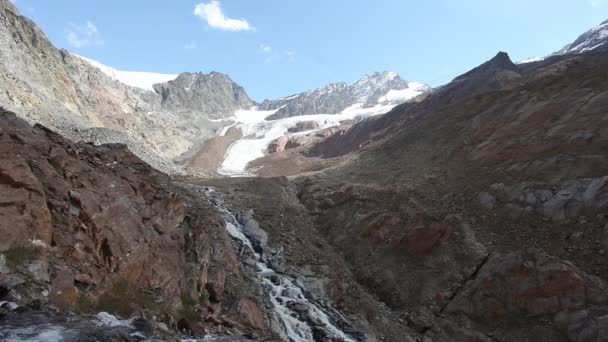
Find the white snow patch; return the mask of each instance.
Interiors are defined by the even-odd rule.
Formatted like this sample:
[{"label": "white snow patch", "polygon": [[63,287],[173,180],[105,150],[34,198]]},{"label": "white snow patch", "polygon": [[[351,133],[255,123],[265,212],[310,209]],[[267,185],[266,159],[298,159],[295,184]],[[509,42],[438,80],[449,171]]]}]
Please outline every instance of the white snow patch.
[{"label": "white snow patch", "polygon": [[121,71],[113,68],[91,59],[73,54],[77,57],[87,62],[94,67],[98,69],[112,79],[120,82],[126,85],[152,91],[154,91],[153,86],[155,84],[168,82],[174,80],[178,77],[178,74],[165,74],[148,72],[126,71]]},{"label": "white snow patch", "polygon": [[542,61],[546,59],[546,57],[531,57],[533,58],[529,58],[516,63],[517,64],[524,64],[529,63]]},{"label": "white snow patch", "polygon": [[409,82],[407,88],[400,90],[391,90],[383,97],[379,98],[378,103],[397,102],[399,101],[404,102],[413,98],[423,93],[429,89],[428,85],[418,82]]},{"label": "white snow patch", "polygon": [[230,176],[245,176],[249,175],[246,170],[248,163],[264,156],[269,144],[274,140],[286,134],[290,128],[299,122],[310,121],[316,121],[321,129],[340,125],[340,121],[366,117],[383,114],[391,110],[395,105],[380,105],[370,108],[362,108],[362,104],[356,104],[337,114],[321,114],[297,116],[277,120],[267,121],[266,117],[277,112],[279,110],[265,111],[260,111],[255,107],[249,110],[240,110],[235,113],[235,120],[239,123],[235,126],[240,128],[243,133],[244,138],[233,143],[227,151],[222,164],[218,170],[219,174]]}]

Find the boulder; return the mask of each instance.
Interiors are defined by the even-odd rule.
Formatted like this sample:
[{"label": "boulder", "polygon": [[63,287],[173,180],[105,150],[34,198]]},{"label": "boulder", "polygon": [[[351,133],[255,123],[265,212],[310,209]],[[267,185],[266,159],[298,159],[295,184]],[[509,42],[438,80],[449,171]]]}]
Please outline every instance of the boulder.
[{"label": "boulder", "polygon": [[316,130],[320,127],[317,121],[303,121],[295,123],[295,126],[289,128],[287,132],[294,133],[295,133],[307,131]]}]

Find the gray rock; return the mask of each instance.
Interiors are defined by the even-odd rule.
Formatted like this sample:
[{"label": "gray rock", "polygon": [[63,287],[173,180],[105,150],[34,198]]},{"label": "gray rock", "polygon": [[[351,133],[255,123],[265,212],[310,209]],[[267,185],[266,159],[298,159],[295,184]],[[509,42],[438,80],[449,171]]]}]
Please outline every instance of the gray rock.
[{"label": "gray rock", "polygon": [[317,121],[303,121],[301,122],[297,122],[295,126],[289,128],[287,132],[293,133],[302,132],[319,129],[319,125]]},{"label": "gray rock", "polygon": [[536,190],[535,192],[536,196],[540,201],[541,202],[545,202],[549,200],[553,197],[553,192],[549,190]]},{"label": "gray rock", "polygon": [[260,227],[258,222],[253,218],[253,210],[249,210],[243,214],[240,218],[241,223],[243,226],[243,233],[251,240],[255,247],[264,250],[268,245],[268,233]]},{"label": "gray rock", "polygon": [[608,183],[608,176],[604,176],[606,177],[593,179],[591,183],[588,186],[584,193],[582,194],[582,198],[586,206],[596,206],[595,200],[598,195],[604,188]]},{"label": "gray rock", "polygon": [[196,73],[182,73],[174,80],[166,83],[154,85],[154,89],[161,97],[161,108],[166,111],[173,112],[179,112],[186,111],[203,113],[208,117],[212,119],[220,119],[230,117],[239,109],[247,109],[255,105],[243,88],[231,80],[227,75],[216,72],[211,72],[210,74]]},{"label": "gray rock", "polygon": [[568,190],[562,190],[557,193],[548,201],[543,204],[542,211],[544,215],[550,218],[555,221],[562,221],[566,219],[566,215],[565,208],[566,204],[574,197],[574,193]]},{"label": "gray rock", "polygon": [[486,192],[480,192],[478,196],[479,202],[482,206],[483,207],[487,209],[493,209],[496,203],[496,198],[490,194]]}]

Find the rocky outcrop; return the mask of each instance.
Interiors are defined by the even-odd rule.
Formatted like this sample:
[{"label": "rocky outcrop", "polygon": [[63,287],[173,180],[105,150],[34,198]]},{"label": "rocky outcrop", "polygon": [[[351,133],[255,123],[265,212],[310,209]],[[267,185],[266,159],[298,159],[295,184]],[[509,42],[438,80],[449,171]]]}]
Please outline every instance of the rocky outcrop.
[{"label": "rocky outcrop", "polygon": [[168,176],[153,169],[131,154],[124,145],[105,145],[97,147],[70,142],[41,126],[32,127],[12,114],[2,110],[0,114],[0,236],[0,301],[12,302],[25,307],[35,305],[39,308],[53,306],[61,310],[88,313],[106,311],[128,318],[136,316],[198,335],[234,329],[241,320],[253,334],[265,334],[264,318],[238,313],[241,298],[255,297],[250,285],[246,285],[224,227],[225,223],[205,201],[185,188],[174,188]]},{"label": "rocky outcrop", "polygon": [[309,131],[319,129],[319,123],[316,121],[300,121],[302,122],[297,122],[295,126],[289,128],[287,132],[294,133]]},{"label": "rocky outcrop", "polygon": [[[602,280],[588,275],[570,263],[537,250],[500,255],[492,257],[463,289],[447,306],[443,313],[447,319],[440,320],[426,335],[427,341],[491,341],[495,338],[507,341],[533,341],[537,340],[566,341],[605,341],[608,325],[606,319],[608,312],[608,297],[605,284]],[[521,321],[519,326],[504,326],[495,322],[513,322]],[[520,321],[523,314],[526,318]]]},{"label": "rocky outcrop", "polygon": [[206,74],[200,73],[182,73],[175,80],[162,84],[158,84],[154,85],[154,89],[161,97],[161,106],[163,110],[171,112],[181,112],[186,111],[203,113],[208,117],[212,119],[220,119],[233,116],[236,110],[241,109],[247,109],[255,105],[243,88],[231,80],[227,75],[216,72]]},{"label": "rocky outcrop", "polygon": [[[514,218],[525,216],[541,215],[556,222],[563,222],[585,216],[592,217],[608,209],[608,176],[594,178],[568,180],[560,184],[552,184],[537,182],[524,182],[511,186],[501,183],[491,184],[489,192],[481,192],[479,198],[481,206],[491,209],[498,206]],[[497,205],[497,199],[500,201]]]}]

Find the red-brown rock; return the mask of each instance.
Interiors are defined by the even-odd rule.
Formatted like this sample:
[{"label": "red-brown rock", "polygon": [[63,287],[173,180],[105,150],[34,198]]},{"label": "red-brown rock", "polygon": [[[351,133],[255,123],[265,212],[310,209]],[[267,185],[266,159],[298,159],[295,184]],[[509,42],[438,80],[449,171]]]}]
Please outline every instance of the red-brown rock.
[{"label": "red-brown rock", "polygon": [[261,310],[259,306],[254,299],[249,298],[245,298],[240,301],[239,306],[239,313],[242,320],[244,324],[251,328],[262,330],[265,325],[263,312]]},{"label": "red-brown rock", "polygon": [[483,268],[475,279],[466,285],[465,290],[460,294],[448,305],[447,312],[462,313],[480,320],[497,319],[524,313],[531,315],[552,315],[564,310],[579,309],[593,304],[606,303],[608,299],[607,287],[600,279],[586,274],[571,263],[538,251],[523,253],[516,253],[492,258]]}]

